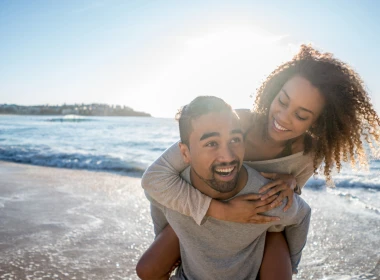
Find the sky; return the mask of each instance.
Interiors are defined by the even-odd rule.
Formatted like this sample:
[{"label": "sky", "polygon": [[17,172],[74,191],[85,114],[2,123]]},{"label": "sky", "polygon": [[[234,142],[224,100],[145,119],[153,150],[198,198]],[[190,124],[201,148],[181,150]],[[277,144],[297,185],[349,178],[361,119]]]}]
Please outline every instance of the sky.
[{"label": "sky", "polygon": [[100,103],[129,106],[135,110],[149,113],[156,117],[173,117],[179,108],[199,95],[215,95],[223,98],[235,108],[251,108],[256,90],[275,67],[292,58],[302,43],[310,43],[320,51],[329,52],[345,62],[358,72],[364,81],[376,110],[380,113],[380,80],[378,76],[380,32],[380,2],[371,0],[299,1],[222,1],[152,1],[138,0],[77,1],[0,0],[0,103],[24,105],[91,103]]}]

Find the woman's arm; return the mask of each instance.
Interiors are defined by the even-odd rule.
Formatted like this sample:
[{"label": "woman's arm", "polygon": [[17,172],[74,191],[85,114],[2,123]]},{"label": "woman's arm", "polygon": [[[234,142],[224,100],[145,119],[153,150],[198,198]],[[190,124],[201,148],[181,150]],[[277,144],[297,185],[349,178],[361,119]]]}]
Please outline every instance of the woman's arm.
[{"label": "woman's arm", "polygon": [[277,217],[270,217],[259,214],[279,205],[281,201],[278,203],[272,203],[277,196],[270,196],[264,200],[260,200],[261,195],[255,194],[244,195],[225,202],[212,199],[199,191],[183,179],[179,173],[187,167],[187,164],[183,162],[178,143],[175,143],[160,156],[145,172],[142,178],[142,186],[151,197],[162,205],[185,215],[191,216],[199,226],[206,215],[222,220],[245,223],[265,223],[277,220]]},{"label": "woman's arm", "polygon": [[155,200],[166,207],[193,218],[197,224],[201,224],[202,221],[209,207],[211,200],[211,198],[205,195],[193,187],[180,176],[180,174],[188,165],[184,162],[177,142],[168,149],[154,162],[148,168],[143,175],[141,183],[146,192]]},{"label": "woman's arm", "polygon": [[[295,167],[293,167],[293,174],[266,173],[262,172],[260,174],[269,179],[276,180],[273,182],[275,186],[265,185],[260,189],[260,193],[267,193],[261,197],[263,199],[274,194],[279,194],[277,200],[282,200],[287,197],[288,198],[288,202],[284,209],[284,211],[290,208],[293,202],[293,193],[300,195],[303,187],[306,183],[309,178],[314,174],[314,167],[312,154],[306,154],[308,155],[303,155],[302,160],[299,161]],[[319,160],[316,165],[319,165],[323,160]]]}]

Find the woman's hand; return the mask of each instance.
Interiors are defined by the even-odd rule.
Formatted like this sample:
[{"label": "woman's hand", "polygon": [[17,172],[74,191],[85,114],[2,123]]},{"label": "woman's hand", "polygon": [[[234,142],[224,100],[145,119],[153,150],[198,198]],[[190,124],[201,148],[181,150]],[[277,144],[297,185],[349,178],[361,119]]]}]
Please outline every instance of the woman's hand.
[{"label": "woman's hand", "polygon": [[[290,174],[267,173],[261,172],[261,175],[266,178],[274,180],[272,182],[267,184],[260,189],[259,192],[264,195],[260,198],[263,200],[276,194],[278,195],[277,199],[276,199],[275,203],[281,203],[286,196],[288,198],[288,202],[284,208],[284,212],[288,210],[292,206],[293,202],[293,198],[294,190],[296,186],[296,181],[294,176]],[[265,194],[263,193],[268,192]]]},{"label": "woman's hand", "polygon": [[249,223],[262,224],[280,220],[278,217],[261,215],[259,214],[272,209],[281,204],[281,200],[279,201],[276,200],[278,195],[270,196],[263,200],[261,199],[263,195],[257,194],[248,194],[244,195],[238,196],[228,201],[224,202],[219,201],[212,199],[207,215],[215,218],[221,220],[242,223]]}]

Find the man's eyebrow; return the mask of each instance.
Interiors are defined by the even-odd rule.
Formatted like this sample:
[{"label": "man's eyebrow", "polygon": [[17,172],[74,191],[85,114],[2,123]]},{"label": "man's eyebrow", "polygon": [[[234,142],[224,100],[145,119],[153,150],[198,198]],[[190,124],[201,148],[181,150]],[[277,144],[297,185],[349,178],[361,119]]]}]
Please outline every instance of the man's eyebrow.
[{"label": "man's eyebrow", "polygon": [[242,134],[243,135],[244,134],[242,130],[240,129],[236,129],[232,130],[230,134]]},{"label": "man's eyebrow", "polygon": [[217,132],[211,132],[209,133],[205,133],[201,136],[200,141],[201,141],[208,138],[216,136],[220,136],[221,135]]},{"label": "man's eyebrow", "polygon": [[[315,115],[314,112],[310,110],[303,107],[301,107],[299,108],[310,113],[314,115]],[[284,88],[280,89],[282,90],[289,100],[291,100],[291,99],[288,94]]]}]

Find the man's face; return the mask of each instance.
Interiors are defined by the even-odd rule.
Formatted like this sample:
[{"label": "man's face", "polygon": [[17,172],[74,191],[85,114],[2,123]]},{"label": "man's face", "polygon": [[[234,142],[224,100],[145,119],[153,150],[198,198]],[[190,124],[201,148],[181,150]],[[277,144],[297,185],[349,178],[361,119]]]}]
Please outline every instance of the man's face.
[{"label": "man's face", "polygon": [[189,147],[181,143],[181,150],[185,160],[191,165],[192,179],[194,186],[198,184],[206,184],[213,189],[221,193],[226,193],[235,189],[237,182],[240,168],[241,168],[245,150],[244,149],[243,134],[237,116],[231,112],[226,112],[222,113],[210,113],[202,116],[192,121],[192,131],[189,137]]}]

